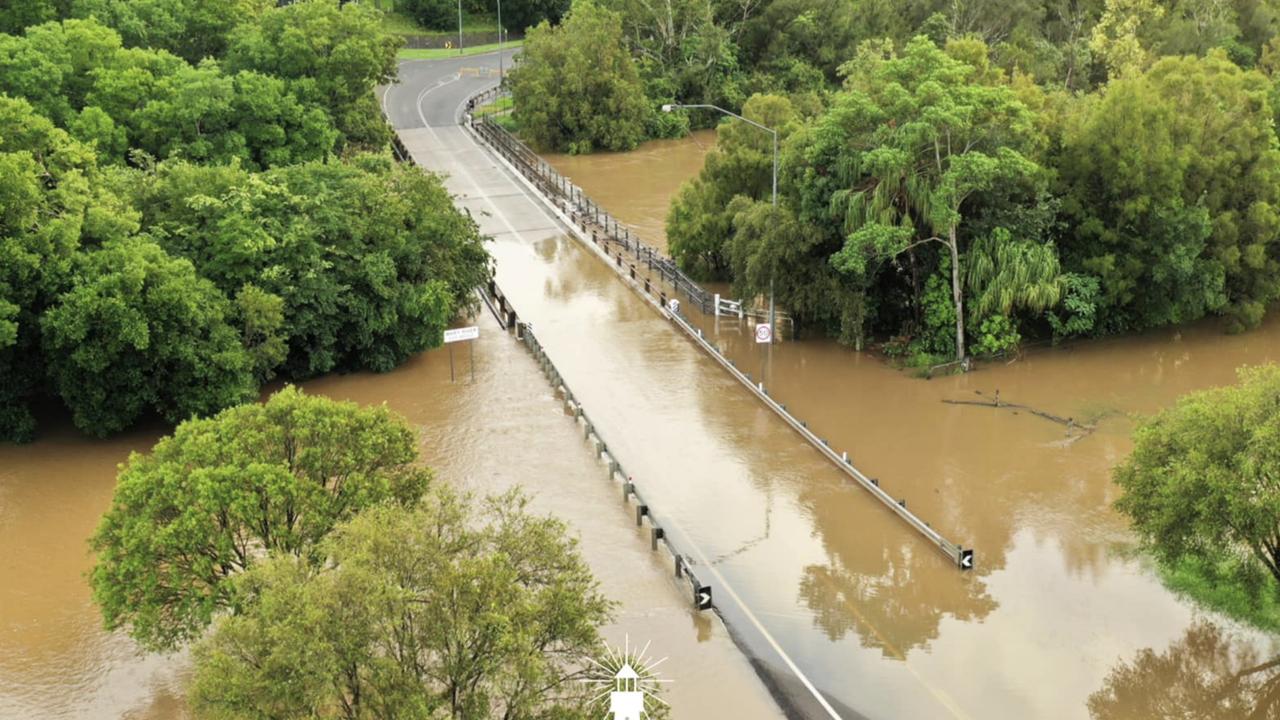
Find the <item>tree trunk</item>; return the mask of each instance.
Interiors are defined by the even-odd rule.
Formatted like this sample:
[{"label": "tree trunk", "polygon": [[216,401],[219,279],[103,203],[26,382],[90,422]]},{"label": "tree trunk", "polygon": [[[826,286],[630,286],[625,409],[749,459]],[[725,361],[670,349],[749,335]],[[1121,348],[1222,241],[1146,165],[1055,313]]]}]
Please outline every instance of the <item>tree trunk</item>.
[{"label": "tree trunk", "polygon": [[956,226],[952,225],[949,229],[949,234],[947,244],[950,250],[953,299],[953,303],[956,313],[956,361],[962,361],[966,358],[965,347],[964,308],[961,281],[961,270]]}]

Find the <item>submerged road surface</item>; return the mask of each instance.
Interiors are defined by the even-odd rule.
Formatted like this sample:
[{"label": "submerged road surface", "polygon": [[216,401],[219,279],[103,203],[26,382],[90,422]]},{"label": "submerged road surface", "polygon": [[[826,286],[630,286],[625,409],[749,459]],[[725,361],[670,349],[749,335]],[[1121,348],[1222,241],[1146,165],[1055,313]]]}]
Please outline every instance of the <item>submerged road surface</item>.
[{"label": "submerged road surface", "polygon": [[[1102,688],[1109,669],[1146,647],[1165,648],[1189,626],[1193,614],[1136,563],[1095,563],[1090,555],[1130,539],[1101,516],[1109,500],[1102,496],[1088,505],[1101,510],[1071,520],[1072,533],[1088,536],[1087,553],[1060,552],[1058,535],[1034,530],[1055,527],[1054,517],[1030,518],[1012,538],[991,518],[1019,505],[1011,497],[1069,491],[1070,478],[1041,463],[1040,482],[1024,491],[1005,486],[1006,464],[1028,457],[1021,448],[1031,440],[1042,456],[1058,447],[1061,433],[1049,424],[1028,442],[1019,416],[994,412],[957,419],[956,408],[903,421],[892,396],[872,390],[851,395],[843,383],[801,409],[816,429],[842,434],[849,425],[875,426],[846,441],[854,458],[898,456],[909,460],[881,482],[910,498],[911,506],[950,539],[978,549],[978,570],[966,574],[839,472],[616,278],[611,271],[565,229],[506,167],[457,125],[460,105],[474,92],[496,83],[496,55],[402,64],[400,83],[383,93],[384,108],[418,163],[446,174],[448,187],[494,239],[498,283],[527,320],[619,459],[715,590],[717,607],[749,655],[794,713],[811,717],[938,718],[1089,718],[1088,699]],[[783,353],[792,389],[833,376]],[[879,385],[905,394],[925,392],[886,369]],[[877,447],[855,445],[870,436]]]}]

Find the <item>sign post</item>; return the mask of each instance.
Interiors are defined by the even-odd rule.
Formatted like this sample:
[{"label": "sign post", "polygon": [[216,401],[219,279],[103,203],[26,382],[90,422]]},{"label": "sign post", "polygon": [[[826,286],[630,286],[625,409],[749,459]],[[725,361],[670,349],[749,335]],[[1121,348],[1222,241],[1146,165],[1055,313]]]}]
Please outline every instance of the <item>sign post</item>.
[{"label": "sign post", "polygon": [[755,339],[757,344],[764,343],[768,343],[772,342],[772,326],[768,323],[760,323],[755,326]]},{"label": "sign post", "polygon": [[479,337],[479,326],[474,326],[445,330],[443,334],[443,343],[449,345],[450,371],[451,383],[455,380],[454,364],[453,360],[452,343],[463,341],[469,341],[469,356],[471,368],[471,378],[474,383],[474,347],[470,343]]}]

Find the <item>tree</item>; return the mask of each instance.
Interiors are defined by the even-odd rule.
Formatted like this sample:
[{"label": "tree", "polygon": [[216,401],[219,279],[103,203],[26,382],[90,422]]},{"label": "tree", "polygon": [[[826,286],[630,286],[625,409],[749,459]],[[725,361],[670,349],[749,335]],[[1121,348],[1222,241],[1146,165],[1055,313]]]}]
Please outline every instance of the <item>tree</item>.
[{"label": "tree", "polygon": [[255,392],[251,362],[230,322],[231,308],[227,298],[209,282],[198,277],[189,261],[173,258],[152,242],[134,238],[109,243],[78,258],[73,284],[41,317],[42,341],[50,378],[80,430],[101,437],[128,427],[149,410],[174,423],[248,400]]},{"label": "tree", "polygon": [[588,0],[577,1],[561,25],[554,27],[544,23],[530,30],[510,79],[515,117],[524,138],[539,148],[580,153],[595,150],[629,150],[646,138],[646,126],[656,109],[649,101],[623,37],[620,16]]},{"label": "tree", "polygon": [[249,283],[282,299],[288,354],[283,369],[290,377],[304,377],[334,370],[390,370],[418,352],[438,345],[449,319],[473,306],[475,288],[489,279],[489,259],[475,222],[456,209],[439,179],[413,166],[398,165],[385,156],[360,156],[351,162],[297,164],[259,176],[234,169],[167,164],[146,177],[137,200],[150,231],[170,252],[189,259],[229,297]]},{"label": "tree", "polygon": [[126,627],[146,648],[169,649],[202,634],[216,614],[243,604],[229,578],[272,556],[288,556],[313,565],[325,560],[318,543],[338,525],[365,508],[385,502],[406,506],[415,504],[428,483],[430,471],[416,464],[417,444],[413,430],[384,407],[370,408],[309,396],[291,387],[274,394],[266,403],[241,405],[209,418],[185,421],[145,455],[133,453],[121,469],[113,503],[90,542],[99,557],[90,577],[95,597],[109,628]]},{"label": "tree", "polygon": [[819,121],[806,150],[802,192],[807,207],[829,207],[847,234],[843,248],[830,258],[834,268],[853,277],[865,277],[877,263],[932,243],[942,244],[947,253],[954,327],[954,358],[965,359],[964,269],[962,265],[962,227],[967,203],[982,193],[1039,184],[1041,169],[1023,153],[1032,147],[1036,137],[1030,113],[1006,84],[984,82],[975,66],[952,57],[923,36],[910,41],[902,56],[881,58],[868,54],[846,66],[848,91],[837,98],[831,111]]},{"label": "tree", "polygon": [[1165,7],[1156,0],[1107,0],[1104,12],[1092,31],[1089,45],[1091,50],[1105,61],[1111,78],[1120,78],[1140,73],[1151,63],[1152,55],[1143,44],[1141,34],[1152,22],[1160,19],[1165,14]]},{"label": "tree", "polygon": [[[735,119],[720,125],[715,148],[709,152],[698,176],[684,184],[672,202],[667,221],[667,232],[672,256],[684,270],[704,279],[724,280],[729,278],[729,264],[726,247],[732,234],[733,213],[729,209],[730,200],[739,195],[765,202],[771,200],[773,159],[772,134]],[[786,97],[771,95],[754,95],[742,108],[743,116],[777,130],[781,143],[798,127],[799,117]]]},{"label": "tree", "polygon": [[43,23],[55,19],[58,11],[55,3],[50,0],[8,0],[0,9],[0,33],[9,34],[20,34],[26,27]]},{"label": "tree", "polygon": [[239,23],[250,21],[275,4],[269,0],[70,0],[70,15],[77,18],[93,18],[119,32],[125,44],[131,47],[145,47],[167,50],[194,64],[207,57],[219,57],[225,52],[228,34]]},{"label": "tree", "polygon": [[1165,58],[1142,75],[1112,81],[1099,98],[1087,103],[1067,120],[1059,159],[1064,195],[1063,209],[1075,232],[1062,245],[1063,265],[1072,272],[1098,277],[1101,289],[1100,328],[1111,332],[1193,321],[1210,312],[1227,312],[1234,330],[1258,325],[1269,303],[1280,295],[1280,266],[1277,262],[1277,240],[1280,236],[1280,155],[1274,135],[1269,81],[1258,72],[1241,70],[1219,51],[1204,58]]},{"label": "tree", "polygon": [[72,282],[76,259],[82,245],[105,243],[121,239],[138,230],[138,215],[104,184],[92,150],[53,126],[50,121],[36,114],[28,102],[0,96],[0,439],[30,440],[36,427],[27,403],[44,390],[46,364],[40,356],[40,316]]},{"label": "tree", "polygon": [[218,622],[213,633],[196,647],[193,703],[201,713],[218,718],[516,718],[590,718],[593,689],[577,679],[600,642],[596,627],[609,618],[611,603],[603,597],[562,521],[530,515],[523,496],[510,494],[490,499],[478,513],[470,501],[438,487],[414,510],[382,506],[371,508],[340,527],[321,544],[327,562],[316,566],[285,555],[260,564],[235,580],[243,611]]},{"label": "tree", "polygon": [[317,104],[326,109],[349,144],[367,148],[384,148],[390,140],[390,132],[373,93],[375,87],[390,82],[396,75],[396,54],[402,40],[382,28],[380,12],[360,2],[341,4],[335,0],[312,0],[270,9],[251,21],[240,24],[231,32],[225,64],[230,72],[254,71],[289,81],[292,89],[305,103]]},{"label": "tree", "polygon": [[1125,493],[1115,506],[1130,518],[1144,545],[1164,564],[1172,566],[1188,561],[1215,574],[1218,581],[1237,585],[1255,595],[1266,585],[1280,584],[1280,366],[1241,369],[1239,385],[1194,393],[1179,400],[1176,406],[1143,423],[1134,434],[1135,448],[1131,456],[1114,470],[1114,479]]}]

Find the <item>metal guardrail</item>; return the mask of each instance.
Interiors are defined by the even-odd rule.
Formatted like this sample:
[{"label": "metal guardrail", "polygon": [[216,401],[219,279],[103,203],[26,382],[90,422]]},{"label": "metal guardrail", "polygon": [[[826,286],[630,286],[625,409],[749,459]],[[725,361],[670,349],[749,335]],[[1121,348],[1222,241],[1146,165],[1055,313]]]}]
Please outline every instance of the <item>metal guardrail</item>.
[{"label": "metal guardrail", "polygon": [[480,291],[481,298],[506,331],[512,331],[531,353],[555,391],[561,396],[564,407],[582,428],[584,439],[592,443],[597,457],[606,463],[608,480],[620,480],[623,503],[631,504],[634,499],[636,527],[643,526],[647,517],[650,531],[651,550],[657,551],[661,543],[672,556],[675,576],[689,582],[694,607],[699,610],[708,610],[714,606],[711,586],[702,584],[688,556],[680,552],[656,515],[652,505],[645,500],[632,476],[627,473],[618,459],[609,451],[607,443],[572,392],[528,323],[519,322],[518,314],[492,279],[486,289]]},{"label": "metal guardrail", "polygon": [[[714,311],[715,296],[699,287],[673,266],[675,262],[629,236],[628,230],[619,238],[616,234],[617,222],[613,221],[615,236],[602,238],[594,229],[588,238],[598,246],[624,281],[628,281],[628,269],[632,286],[657,307],[692,339],[828,459],[950,558],[962,570],[972,569],[975,561],[974,550],[948,540],[930,525],[908,509],[906,499],[896,499],[882,488],[878,480],[869,477],[852,465],[847,452],[836,453],[826,440],[813,433],[804,421],[794,417],[785,407],[770,396],[762,382],[755,382],[741,371],[680,314],[669,309],[665,293],[660,293],[660,302],[651,297],[655,291],[648,280],[636,277],[636,264],[623,268],[621,251],[612,258],[602,242],[613,242],[635,254],[638,261],[645,262],[665,280],[682,292],[706,314]],[[602,211],[573,184],[561,176],[535,153],[504,129],[482,118],[472,120],[471,126],[483,140],[496,150],[537,190],[572,221],[583,238],[587,238],[586,217],[599,224],[598,217],[613,219]],[[500,90],[495,87],[472,98],[465,106],[468,113],[478,105],[477,99],[486,96],[496,97]]]},{"label": "metal guardrail", "polygon": [[[597,204],[578,187],[506,130],[486,117],[472,119],[472,126],[483,139],[516,166],[523,176],[535,183],[544,194],[557,200],[563,210],[585,231],[587,223],[600,227],[603,232],[593,232],[597,239],[617,246],[653,271],[707,315],[713,312],[714,294],[704,289],[681,270],[674,260],[642,242],[629,229]],[[464,105],[468,114],[502,94],[496,86],[475,96]]]}]

